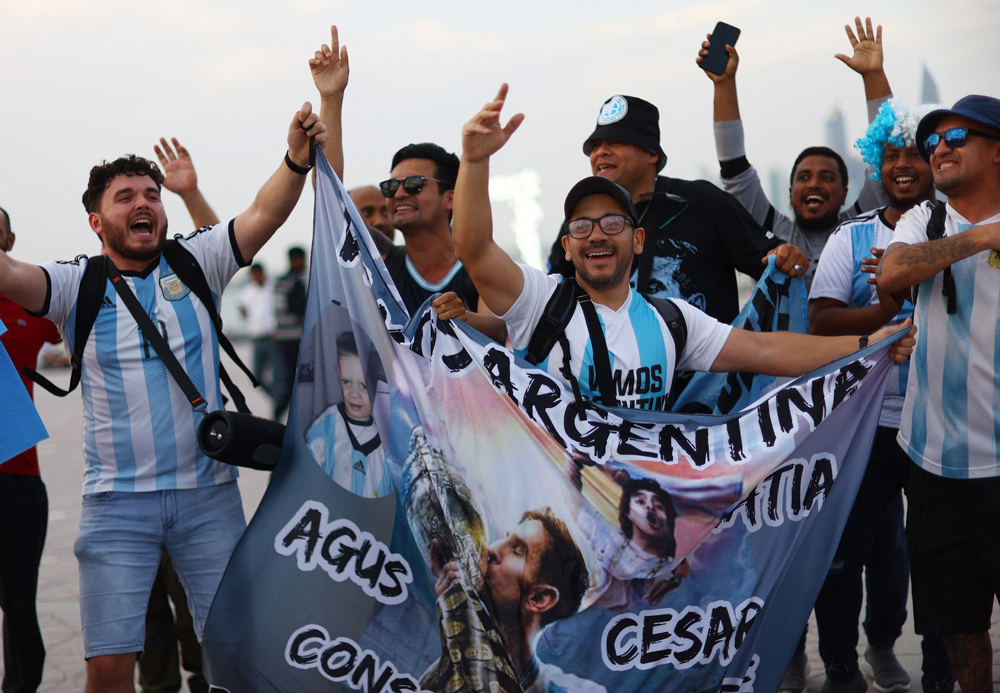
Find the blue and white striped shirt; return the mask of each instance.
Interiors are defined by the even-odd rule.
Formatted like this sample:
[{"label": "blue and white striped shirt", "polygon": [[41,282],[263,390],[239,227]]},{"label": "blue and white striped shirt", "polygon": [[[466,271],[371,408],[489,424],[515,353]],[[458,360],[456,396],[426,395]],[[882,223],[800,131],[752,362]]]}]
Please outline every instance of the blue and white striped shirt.
[{"label": "blue and white striped shirt", "polygon": [[[109,280],[83,355],[81,387],[84,404],[83,448],[86,465],[83,494],[107,491],[135,492],[204,487],[228,482],[238,476],[234,467],[206,458],[198,449],[195,435],[202,416],[193,409],[119,297]],[[170,348],[211,410],[222,408],[219,380],[219,346],[209,315],[197,297],[178,278],[161,255],[160,260],[142,273],[122,273],[124,279],[167,341]],[[216,303],[240,264],[231,223],[198,230],[181,241],[200,264]],[[72,351],[79,287],[88,260],[82,256],[73,262],[50,262],[43,265],[50,286],[44,314],[58,326],[68,347]]]},{"label": "blue and white striped shirt", "polygon": [[[832,298],[852,308],[865,307],[879,304],[876,287],[868,283],[867,279],[875,275],[861,272],[861,260],[871,256],[871,247],[884,248],[892,241],[893,229],[885,223],[880,209],[842,223],[829,239],[821,256],[809,296],[810,300],[822,298]],[[897,366],[887,381],[884,400],[878,425],[892,428],[899,428],[907,380],[909,365],[905,363]],[[912,316],[913,308],[911,303],[906,301],[898,313],[888,324],[898,324]]]},{"label": "blue and white striped shirt", "polygon": [[[915,309],[915,320],[919,330],[911,364],[898,441],[917,465],[931,473],[950,478],[986,478],[1000,475],[1000,353],[1000,253],[994,250],[982,252],[950,265],[957,292],[957,314],[948,315],[946,298],[942,296],[943,276],[941,272],[920,284]],[[911,244],[926,241],[930,206],[926,203],[909,211],[898,223],[892,242]],[[944,233],[950,237],[966,231],[974,226],[948,205]],[[1000,221],[999,214],[980,224]]]},{"label": "blue and white striped shirt", "polygon": [[[672,336],[658,311],[632,289],[624,304],[616,310],[594,303],[604,331],[619,406],[663,411],[676,369],[708,371],[724,345],[732,328],[718,321],[680,299],[672,299],[682,314],[687,326],[687,342],[683,353],[677,357]],[[520,264],[524,278],[524,288],[512,307],[502,318],[507,324],[516,355],[523,357],[535,327],[543,315],[545,306],[562,278]],[[570,366],[578,381],[582,396],[599,401],[599,386],[593,359],[593,349],[582,309],[578,305],[566,329],[570,350]],[[569,386],[561,372],[563,348],[557,343],[546,358],[536,366]]]}]

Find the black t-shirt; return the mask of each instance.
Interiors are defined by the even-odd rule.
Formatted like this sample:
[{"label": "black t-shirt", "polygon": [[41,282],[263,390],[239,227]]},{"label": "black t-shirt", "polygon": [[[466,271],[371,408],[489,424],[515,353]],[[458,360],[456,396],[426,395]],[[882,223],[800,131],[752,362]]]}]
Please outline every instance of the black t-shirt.
[{"label": "black t-shirt", "polygon": [[458,261],[448,276],[436,284],[429,283],[407,264],[407,257],[404,246],[393,246],[384,258],[385,265],[402,298],[407,309],[412,315],[431,296],[437,293],[454,292],[463,300],[467,310],[474,312],[478,310],[479,294],[466,270]]},{"label": "black t-shirt", "polygon": [[[662,298],[681,298],[722,322],[729,323],[740,313],[735,269],[759,279],[765,266],[761,261],[767,252],[783,242],[758,224],[734,197],[706,181],[688,181],[660,176],[656,179],[653,197],[636,205],[640,225],[646,233],[644,253],[636,257],[630,283],[642,293]],[[571,262],[565,260],[561,240],[566,231],[564,224],[550,254],[550,272],[572,276],[574,269]]]}]

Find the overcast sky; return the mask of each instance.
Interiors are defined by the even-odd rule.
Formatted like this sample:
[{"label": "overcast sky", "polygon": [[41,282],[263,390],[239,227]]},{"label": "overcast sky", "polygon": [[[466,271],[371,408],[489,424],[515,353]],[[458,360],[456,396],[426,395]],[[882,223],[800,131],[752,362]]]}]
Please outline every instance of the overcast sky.
[{"label": "overcast sky", "polygon": [[[463,125],[505,80],[511,84],[507,115],[523,110],[527,120],[492,165],[495,176],[534,169],[542,176],[543,240],[547,246],[559,224],[564,193],[590,169],[580,149],[604,100],[618,92],[643,97],[659,106],[667,175],[687,178],[717,176],[712,130],[712,85],[694,62],[701,39],[720,19],[741,28],[739,86],[749,159],[762,170],[787,170],[799,149],[824,142],[824,120],[837,105],[844,109],[851,142],[863,133],[866,123],[862,80],[832,56],[851,49],[842,26],[860,12],[883,24],[887,74],[897,96],[919,99],[923,64],[929,68],[947,105],[970,92],[1000,96],[1000,4],[993,0],[924,1],[817,4],[781,0],[618,2],[407,2],[326,0],[121,2],[114,0],[0,1],[0,205],[9,210],[18,239],[14,256],[33,262],[97,253],[99,244],[88,227],[80,199],[91,165],[130,152],[154,158],[152,147],[160,136],[175,136],[192,151],[204,193],[223,220],[241,212],[283,158],[288,123],[303,100],[317,101],[306,61],[329,36],[329,24],[336,23],[351,55],[351,80],[345,105],[346,183],[348,187],[385,180],[393,152],[409,142],[434,141],[455,152]],[[274,272],[284,268],[283,251],[293,243],[309,244],[313,195],[307,190],[292,216],[259,256]],[[167,194],[171,233],[190,231],[191,222],[178,198]],[[509,222],[509,210],[497,209],[498,226]]]}]

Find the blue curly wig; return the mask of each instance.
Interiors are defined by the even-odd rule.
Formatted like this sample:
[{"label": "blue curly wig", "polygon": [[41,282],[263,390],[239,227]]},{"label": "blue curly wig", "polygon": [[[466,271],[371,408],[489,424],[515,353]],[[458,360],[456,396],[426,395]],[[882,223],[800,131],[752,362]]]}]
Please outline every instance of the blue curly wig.
[{"label": "blue curly wig", "polygon": [[872,167],[871,179],[881,181],[881,167],[886,143],[901,147],[914,145],[917,126],[925,114],[944,107],[938,104],[918,104],[900,99],[891,98],[881,106],[875,119],[869,126],[864,137],[855,142],[854,147],[858,149],[865,163]]}]

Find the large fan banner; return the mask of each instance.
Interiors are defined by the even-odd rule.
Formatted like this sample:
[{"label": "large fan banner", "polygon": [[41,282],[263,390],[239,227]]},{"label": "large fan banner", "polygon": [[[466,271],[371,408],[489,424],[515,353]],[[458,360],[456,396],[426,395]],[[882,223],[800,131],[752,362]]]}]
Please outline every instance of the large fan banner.
[{"label": "large fan banner", "polygon": [[[17,455],[49,437],[22,380],[4,347],[0,343],[0,399],[4,404],[3,416],[4,423],[0,433],[0,463]],[[8,330],[0,321],[0,336]]]},{"label": "large fan banner", "polygon": [[[830,563],[864,470],[891,364],[884,341],[752,400],[761,384],[712,380],[717,394],[695,393],[696,410],[726,413],[662,413],[577,402],[559,383],[459,322],[439,321],[429,303],[409,317],[358,214],[323,156],[318,156],[312,264],[297,383],[281,459],[257,512],[232,557],[206,626],[204,649],[208,676],[215,692],[360,690],[369,693],[717,691],[744,693],[776,691]],[[758,286],[751,318],[768,330],[791,311],[787,304],[802,297],[770,269]]]}]

